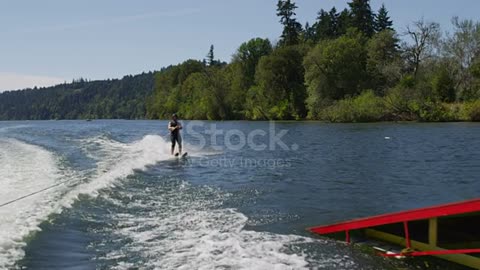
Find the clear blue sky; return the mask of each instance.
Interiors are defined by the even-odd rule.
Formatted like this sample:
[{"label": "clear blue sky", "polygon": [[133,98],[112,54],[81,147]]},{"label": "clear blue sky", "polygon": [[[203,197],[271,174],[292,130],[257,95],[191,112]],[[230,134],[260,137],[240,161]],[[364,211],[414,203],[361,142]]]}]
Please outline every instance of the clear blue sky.
[{"label": "clear blue sky", "polygon": [[[189,58],[203,59],[208,51],[210,44],[214,44],[216,56],[225,61],[229,61],[236,48],[243,42],[255,37],[267,37],[275,41],[281,33],[281,27],[275,14],[276,0],[175,0],[144,0],[134,1],[112,0],[96,0],[68,1],[64,0],[20,1],[0,0],[0,90],[52,84],[59,81],[82,77],[92,79],[118,78],[128,74],[136,74],[144,71],[157,70],[166,65],[179,63]],[[439,22],[444,30],[450,30],[450,18],[456,14],[462,18],[479,20],[480,0],[458,0],[454,1],[432,0],[371,0],[373,10],[378,10],[381,4],[385,3],[395,24],[395,28],[400,32],[411,22],[423,16],[426,20]],[[347,0],[297,0],[297,15],[302,24],[314,21],[316,14],[321,8],[328,9],[335,5],[339,10],[346,7]]]}]

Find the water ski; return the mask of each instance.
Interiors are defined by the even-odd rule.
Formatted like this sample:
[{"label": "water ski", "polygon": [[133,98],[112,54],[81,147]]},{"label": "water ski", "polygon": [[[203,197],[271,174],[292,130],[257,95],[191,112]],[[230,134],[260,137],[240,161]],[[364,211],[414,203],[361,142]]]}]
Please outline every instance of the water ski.
[{"label": "water ski", "polygon": [[175,153],[175,157],[179,157],[184,158],[189,154],[186,152],[184,152],[180,157],[180,153]]}]

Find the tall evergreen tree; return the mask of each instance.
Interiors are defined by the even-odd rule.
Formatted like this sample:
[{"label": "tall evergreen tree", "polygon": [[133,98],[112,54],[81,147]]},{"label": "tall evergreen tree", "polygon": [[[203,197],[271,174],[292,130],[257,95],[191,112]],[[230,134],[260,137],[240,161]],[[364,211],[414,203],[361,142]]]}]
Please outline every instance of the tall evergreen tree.
[{"label": "tall evergreen tree", "polygon": [[336,15],[336,22],[337,36],[340,36],[346,34],[348,27],[349,29],[352,25],[351,20],[351,16],[350,12],[346,7],[343,11]]},{"label": "tall evergreen tree", "polygon": [[394,30],[393,27],[393,23],[388,15],[388,12],[384,4],[383,3],[381,7],[378,12],[378,13],[375,17],[375,24],[374,24],[376,33],[377,32],[380,32],[384,30]]},{"label": "tall evergreen tree", "polygon": [[333,31],[335,36],[338,37],[338,19],[339,15],[335,7],[331,7],[333,8],[329,11],[329,13],[331,24],[331,28]]},{"label": "tall evergreen tree", "polygon": [[309,22],[306,22],[304,29],[303,36],[304,41],[314,41],[316,40],[316,36],[315,25],[311,26],[310,26]]},{"label": "tall evergreen tree", "polygon": [[368,0],[352,0],[352,2],[348,3],[349,7],[350,5],[351,13],[352,26],[357,28],[364,33],[367,37],[371,37],[374,33],[374,15],[372,11]]},{"label": "tall evergreen tree", "polygon": [[280,44],[288,46],[289,45],[295,45],[299,43],[300,34],[302,30],[302,25],[293,17],[296,15],[295,10],[297,7],[295,3],[290,0],[279,0],[277,6],[277,14],[280,18],[280,22],[284,25],[284,28],[281,37]]},{"label": "tall evergreen tree", "polygon": [[214,50],[214,46],[213,43],[210,47],[210,49],[207,55],[207,63],[210,67],[211,66],[215,65]]},{"label": "tall evergreen tree", "polygon": [[318,14],[317,21],[315,24],[316,41],[320,40],[329,39],[335,38],[337,35],[337,16],[336,9],[334,8],[329,12],[324,11],[326,10],[321,9]]}]

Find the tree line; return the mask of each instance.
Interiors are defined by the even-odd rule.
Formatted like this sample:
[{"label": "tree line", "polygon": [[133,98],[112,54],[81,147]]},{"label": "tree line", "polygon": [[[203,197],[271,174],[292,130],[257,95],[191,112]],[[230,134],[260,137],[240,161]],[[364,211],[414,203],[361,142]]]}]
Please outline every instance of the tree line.
[{"label": "tree line", "polygon": [[292,0],[279,0],[277,6],[277,14],[284,30],[275,45],[269,39],[255,38],[241,44],[228,64],[214,59],[213,46],[205,61],[191,60],[169,67],[155,75],[155,88],[151,98],[147,99],[147,117],[152,119],[168,117],[173,111],[188,119],[220,119],[278,120],[315,119],[336,122],[357,122],[391,120],[447,121],[460,120],[480,120],[480,23],[469,20],[452,19],[454,32],[442,36],[439,24],[421,19],[411,24],[401,34],[395,31],[387,9],[384,4],[377,12],[372,11],[369,0],[352,0],[344,10],[339,11],[334,7],[328,11],[322,9],[313,23],[300,24],[296,18],[297,5]]},{"label": "tree line", "polygon": [[421,20],[413,22],[404,30],[397,32],[384,4],[378,11],[373,11],[368,0],[351,0],[346,8],[339,11],[334,7],[329,10],[320,10],[315,21],[302,25],[296,18],[297,4],[291,0],[279,0],[275,11],[284,29],[276,42],[263,38],[254,38],[241,44],[228,64],[216,58],[213,44],[203,60],[190,60],[163,68],[159,71],[133,76],[127,76],[120,80],[91,81],[81,80],[46,88],[0,93],[0,119],[63,119],[96,118],[154,119],[167,118],[174,112],[184,119],[201,119],[222,120],[235,119],[258,120],[296,120],[309,119],[336,122],[357,122],[403,120],[436,121],[480,121],[480,22],[452,18],[453,32],[443,34],[438,23]]}]

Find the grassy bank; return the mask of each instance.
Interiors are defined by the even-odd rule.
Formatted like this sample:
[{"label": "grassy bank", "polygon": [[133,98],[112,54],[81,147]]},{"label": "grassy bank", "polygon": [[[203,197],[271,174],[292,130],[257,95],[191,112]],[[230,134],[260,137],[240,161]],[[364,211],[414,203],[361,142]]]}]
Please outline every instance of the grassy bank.
[{"label": "grassy bank", "polygon": [[417,99],[410,96],[400,96],[395,90],[383,97],[376,96],[372,91],[365,91],[361,95],[351,98],[347,98],[331,103],[318,111],[321,112],[315,117],[328,122],[341,123],[372,122],[385,121],[410,121],[433,122],[468,121],[480,121],[480,100],[471,101],[462,103],[447,103],[439,101],[427,99]]}]

